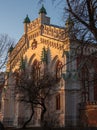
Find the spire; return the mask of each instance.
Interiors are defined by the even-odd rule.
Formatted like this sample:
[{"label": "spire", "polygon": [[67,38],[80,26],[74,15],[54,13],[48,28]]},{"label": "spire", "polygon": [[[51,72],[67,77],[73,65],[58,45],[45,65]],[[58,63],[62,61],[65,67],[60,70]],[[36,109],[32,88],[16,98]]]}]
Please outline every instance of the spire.
[{"label": "spire", "polygon": [[44,5],[43,4],[40,10],[39,9],[39,14],[42,13],[44,13],[46,16],[47,13],[45,7],[44,9]]},{"label": "spire", "polygon": [[23,23],[30,23],[30,20],[27,14],[26,18],[25,18]]},{"label": "spire", "polygon": [[12,52],[14,48],[13,45],[11,45],[8,51],[10,54]]}]

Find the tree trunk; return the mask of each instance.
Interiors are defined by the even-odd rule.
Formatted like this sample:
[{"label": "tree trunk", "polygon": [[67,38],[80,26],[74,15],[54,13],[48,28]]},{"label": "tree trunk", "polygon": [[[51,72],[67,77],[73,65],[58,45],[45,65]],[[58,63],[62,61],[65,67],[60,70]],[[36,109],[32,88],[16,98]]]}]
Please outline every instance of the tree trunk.
[{"label": "tree trunk", "polygon": [[24,124],[22,128],[26,128],[26,127],[31,120],[34,114],[34,108],[32,106],[32,112],[29,118]]},{"label": "tree trunk", "polygon": [[43,125],[44,121],[43,123],[44,119],[44,114],[45,114],[47,110],[43,99],[42,103],[43,111],[42,109],[41,116],[41,125]]}]

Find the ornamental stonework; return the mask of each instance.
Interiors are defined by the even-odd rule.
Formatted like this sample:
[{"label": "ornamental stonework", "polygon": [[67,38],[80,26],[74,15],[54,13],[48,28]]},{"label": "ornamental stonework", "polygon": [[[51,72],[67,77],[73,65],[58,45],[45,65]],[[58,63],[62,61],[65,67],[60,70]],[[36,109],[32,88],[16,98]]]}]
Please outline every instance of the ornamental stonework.
[{"label": "ornamental stonework", "polygon": [[37,41],[34,39],[31,46],[32,50],[36,49],[37,47]]}]

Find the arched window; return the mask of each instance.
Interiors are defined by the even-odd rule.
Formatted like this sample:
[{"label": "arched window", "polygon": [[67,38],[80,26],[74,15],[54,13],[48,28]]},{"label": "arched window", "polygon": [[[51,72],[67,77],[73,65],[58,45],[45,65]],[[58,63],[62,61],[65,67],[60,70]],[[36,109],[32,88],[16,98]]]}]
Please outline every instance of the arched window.
[{"label": "arched window", "polygon": [[32,68],[32,78],[37,81],[40,77],[40,64],[36,59],[33,63]]},{"label": "arched window", "polygon": [[62,71],[62,62],[58,60],[56,64],[56,79],[59,79],[61,77]]}]

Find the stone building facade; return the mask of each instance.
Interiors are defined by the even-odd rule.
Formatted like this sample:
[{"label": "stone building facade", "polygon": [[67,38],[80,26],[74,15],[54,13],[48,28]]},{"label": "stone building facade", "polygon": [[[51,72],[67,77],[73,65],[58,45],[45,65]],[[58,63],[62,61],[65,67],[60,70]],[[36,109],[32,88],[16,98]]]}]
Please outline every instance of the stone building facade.
[{"label": "stone building facade", "polygon": [[[13,73],[19,69],[22,58],[26,62],[25,66],[30,70],[32,65],[37,66],[38,64],[40,68],[43,72],[43,62],[41,58],[42,56],[42,52],[47,51],[47,57],[48,64],[47,62],[48,69],[54,76],[62,78],[57,85],[58,89],[54,92],[48,101],[49,106],[47,112],[49,116],[48,121],[49,123],[49,118],[55,118],[55,120],[58,120],[60,127],[71,126],[76,126],[81,123],[87,126],[91,118],[86,120],[87,112],[92,110],[97,109],[97,90],[96,75],[97,69],[96,64],[97,66],[97,60],[95,52],[97,51],[97,46],[91,44],[82,46],[81,43],[71,40],[71,39],[68,33],[68,29],[72,26],[69,18],[67,21],[65,27],[56,26],[50,23],[50,17],[47,17],[45,7],[44,9],[43,5],[39,12],[39,17],[34,20],[35,21],[30,21],[28,14],[24,20],[24,33],[14,48],[12,46],[9,50],[9,58],[7,64],[6,74],[5,79],[5,87],[4,85],[5,90],[2,94],[2,106],[1,110],[2,116],[2,120],[6,126],[12,126],[19,127],[22,123],[22,119],[29,117],[30,110],[26,110],[22,103],[17,102],[14,96],[13,89],[14,91],[14,84]],[[39,118],[40,113],[39,109],[30,124],[32,126],[40,126]],[[93,118],[95,123],[89,123],[93,125],[97,125],[97,121]],[[83,49],[83,54],[82,52]]]}]

